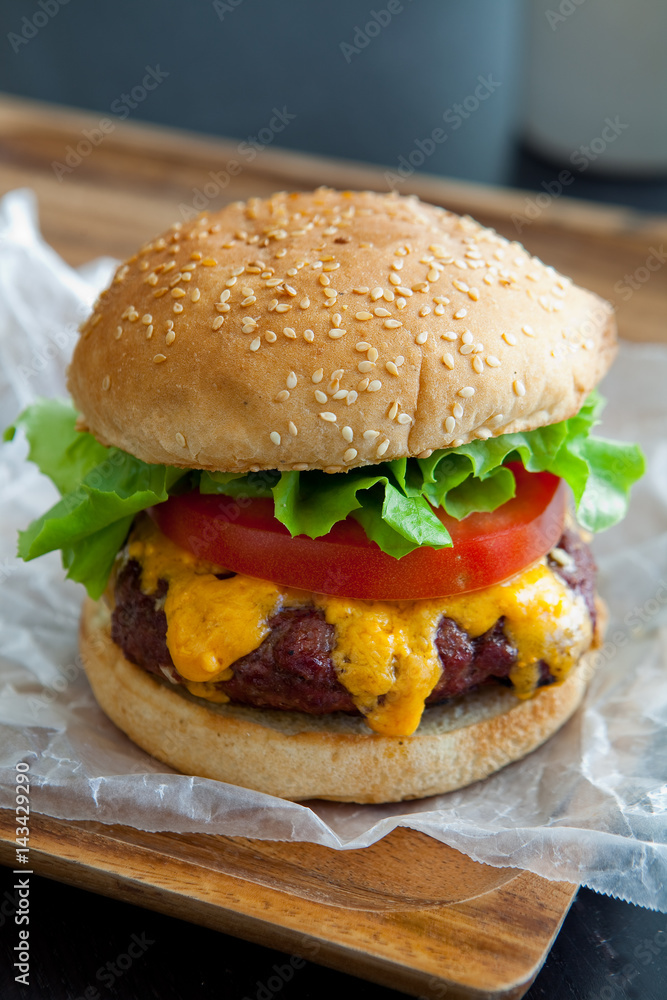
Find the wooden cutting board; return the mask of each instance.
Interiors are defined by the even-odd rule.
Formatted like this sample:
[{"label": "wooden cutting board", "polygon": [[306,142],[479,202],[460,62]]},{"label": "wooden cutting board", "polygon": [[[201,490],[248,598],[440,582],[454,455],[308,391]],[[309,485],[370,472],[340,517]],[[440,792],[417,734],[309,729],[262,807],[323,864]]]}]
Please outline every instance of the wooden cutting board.
[{"label": "wooden cutting board", "polygon": [[[89,822],[71,822],[32,814],[30,863],[35,872],[305,957],[409,993],[455,1000],[521,998],[539,970],[578,888],[572,884],[548,881],[526,871],[485,866],[418,832],[399,828],[371,848],[338,852],[315,845],[271,842],[197,834],[152,833]],[[0,194],[20,186],[36,191],[44,237],[66,260],[77,265],[100,255],[124,256],[206,198],[212,210],[233,199],[319,185],[387,190],[382,169],[273,150],[263,151],[237,175],[229,178],[224,165],[238,156],[237,144],[157,127],[118,122],[99,145],[80,156],[83,130],[98,127],[100,116],[7,97],[0,99]],[[616,304],[622,336],[649,341],[663,340],[667,300],[666,273],[647,271],[647,262],[667,237],[667,219],[564,199],[550,201],[526,226],[527,204],[537,205],[534,196],[423,176],[411,178],[403,191],[480,219]],[[0,809],[0,862],[14,867],[15,825],[13,814]],[[65,172],[70,147],[81,162]],[[31,804],[39,809],[39,794],[35,790]]]}]

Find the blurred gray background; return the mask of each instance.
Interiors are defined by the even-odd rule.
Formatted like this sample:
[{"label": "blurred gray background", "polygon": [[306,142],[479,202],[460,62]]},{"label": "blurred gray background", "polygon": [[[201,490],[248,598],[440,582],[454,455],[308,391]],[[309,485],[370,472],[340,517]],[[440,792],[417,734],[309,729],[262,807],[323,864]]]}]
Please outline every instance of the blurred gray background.
[{"label": "blurred gray background", "polygon": [[[539,158],[521,147],[521,119],[525,95],[525,6],[542,0],[395,0],[336,0],[133,0],[2,0],[0,11],[0,89],[11,93],[244,140],[268,128],[277,108],[295,117],[271,141],[286,148],[377,163],[394,170],[407,162],[422,171],[470,180],[538,189],[557,174],[559,165]],[[577,177],[567,194],[667,208],[664,184],[654,179],[637,181],[595,176],[594,169]],[[548,27],[563,40],[585,13],[574,8],[568,22]],[[151,90],[141,87],[149,69],[162,81]],[[549,5],[557,12],[560,0]]]}]

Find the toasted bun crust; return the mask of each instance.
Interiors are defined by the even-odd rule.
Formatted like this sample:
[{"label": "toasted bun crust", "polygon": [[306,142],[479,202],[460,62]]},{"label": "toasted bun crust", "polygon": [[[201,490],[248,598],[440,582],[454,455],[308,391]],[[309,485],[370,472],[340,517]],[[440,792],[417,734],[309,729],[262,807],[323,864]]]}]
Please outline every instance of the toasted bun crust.
[{"label": "toasted bun crust", "polygon": [[103,444],[118,446],[148,462],[227,471],[316,468],[331,472],[404,456],[413,456],[473,439],[531,429],[570,417],[609,367],[615,351],[615,327],[610,304],[575,286],[525,251],[472,220],[403,196],[320,190],[308,194],[278,194],[267,200],[253,199],[176,226],[122,265],[82,329],[69,372],[69,388],[85,424]]},{"label": "toasted bun crust", "polygon": [[152,756],[183,773],[216,779],[292,800],[315,798],[362,803],[381,803],[417,798],[455,790],[485,777],[532,751],[562,726],[579,705],[594,668],[594,655],[585,654],[562,685],[544,688],[532,700],[520,701],[507,689],[490,687],[426,710],[418,732],[410,737],[387,737],[370,733],[361,719],[338,714],[323,717],[208,703],[161,681],[129,662],[110,638],[110,616],[106,604],[86,599],[81,620],[80,644],[86,672],[99,705],[118,727]]}]

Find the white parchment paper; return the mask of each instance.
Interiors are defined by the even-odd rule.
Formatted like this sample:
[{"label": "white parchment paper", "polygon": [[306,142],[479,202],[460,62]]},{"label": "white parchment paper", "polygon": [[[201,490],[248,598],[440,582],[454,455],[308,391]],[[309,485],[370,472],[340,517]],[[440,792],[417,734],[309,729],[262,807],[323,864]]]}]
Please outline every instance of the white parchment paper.
[{"label": "white parchment paper", "polygon": [[[594,542],[600,568],[599,588],[611,608],[611,621],[599,668],[582,709],[552,740],[527,758],[464,790],[415,802],[383,806],[360,806],[323,803],[296,804],[209,780],[174,774],[138,749],[101,713],[92,696],[77,653],[77,624],[83,589],[65,579],[56,553],[26,565],[15,557],[16,532],[57,499],[52,485],[25,461],[26,447],[22,438],[0,448],[0,806],[12,805],[15,761],[30,761],[33,810],[58,817],[123,823],[147,830],[195,831],[269,839],[311,841],[339,849],[366,847],[400,825],[420,830],[485,863],[529,869],[547,878],[578,882],[647,907],[667,910],[667,402],[667,348],[623,345],[616,365],[602,388],[610,401],[601,434],[641,442],[649,458],[649,473],[636,490],[628,519]],[[106,259],[74,272],[40,238],[32,193],[18,190],[0,202],[0,423],[4,428],[34,396],[64,394],[64,370],[76,337],[76,327],[109,277],[114,262]]]}]

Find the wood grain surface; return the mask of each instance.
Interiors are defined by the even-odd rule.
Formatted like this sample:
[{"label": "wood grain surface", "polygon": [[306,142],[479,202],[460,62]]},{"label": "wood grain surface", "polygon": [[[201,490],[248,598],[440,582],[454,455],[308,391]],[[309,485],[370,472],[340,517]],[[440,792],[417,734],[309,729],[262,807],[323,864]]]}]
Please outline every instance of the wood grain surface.
[{"label": "wood grain surface", "polygon": [[[206,835],[152,834],[124,827],[62,820],[34,815],[31,820],[30,859],[32,869],[44,875],[313,960],[396,989],[429,997],[474,1000],[521,997],[538,971],[578,887],[546,880],[522,870],[489,868],[415,831],[399,829],[378,843],[363,850],[336,852],[318,845],[268,842]],[[14,816],[0,809],[0,863],[13,865]]]},{"label": "wood grain surface", "polygon": [[[268,842],[197,834],[148,833],[125,827],[66,821],[35,815],[30,843],[32,868],[41,874],[306,957],[404,991],[430,997],[475,1000],[521,997],[538,971],[577,889],[574,885],[547,881],[525,871],[484,866],[415,831],[399,829],[368,849],[336,852],[316,845]],[[101,255],[127,256],[143,241],[200,206],[214,209],[233,199],[325,184],[346,188],[388,189],[382,169],[273,150],[263,151],[236,176],[227,178],[226,164],[239,156],[236,143],[161,128],[120,122],[69,171],[58,167],[85,137],[83,131],[98,127],[100,116],[7,97],[0,99],[0,194],[20,186],[36,191],[44,238],[73,265]],[[502,191],[420,175],[401,190],[482,220],[616,304],[622,336],[649,341],[663,340],[667,279],[659,268],[649,281],[640,280],[667,237],[667,220],[626,210],[554,198],[524,227],[527,193]],[[14,820],[11,814],[0,810],[0,862],[13,865]]]}]

